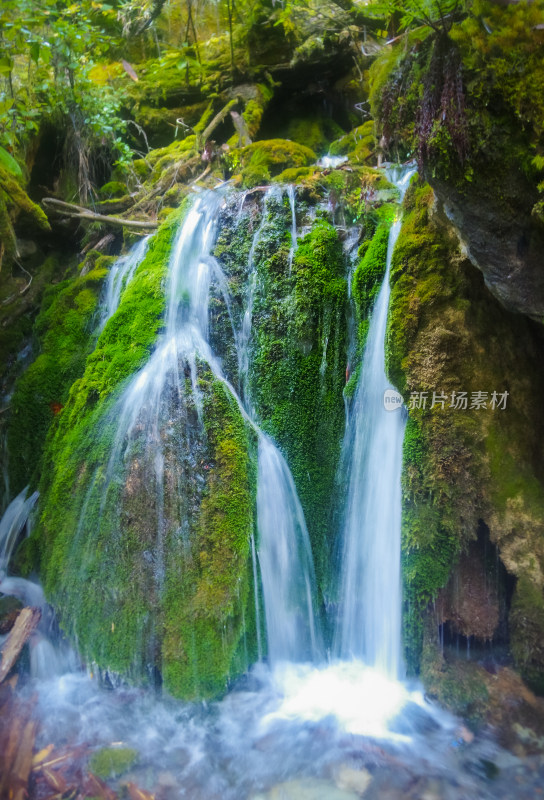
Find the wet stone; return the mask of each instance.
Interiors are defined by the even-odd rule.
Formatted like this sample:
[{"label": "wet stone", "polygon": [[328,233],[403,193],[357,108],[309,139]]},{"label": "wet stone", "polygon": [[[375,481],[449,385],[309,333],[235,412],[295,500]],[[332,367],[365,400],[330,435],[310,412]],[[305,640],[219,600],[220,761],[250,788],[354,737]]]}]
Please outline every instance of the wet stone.
[{"label": "wet stone", "polygon": [[255,795],[250,800],[358,800],[359,795],[357,793],[336,787],[331,782],[323,780],[311,778],[288,781],[277,785],[265,794]]}]

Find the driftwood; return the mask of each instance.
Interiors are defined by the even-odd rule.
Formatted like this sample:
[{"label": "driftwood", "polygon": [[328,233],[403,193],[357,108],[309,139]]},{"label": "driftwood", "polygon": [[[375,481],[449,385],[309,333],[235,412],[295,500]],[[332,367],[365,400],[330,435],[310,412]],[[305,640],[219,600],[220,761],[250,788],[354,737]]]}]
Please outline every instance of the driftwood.
[{"label": "driftwood", "polygon": [[42,203],[47,208],[54,210],[63,215],[71,218],[86,219],[86,220],[137,229],[142,229],[155,230],[158,226],[157,222],[150,221],[128,220],[118,217],[110,216],[91,211],[90,209],[62,201],[55,198],[43,198]]},{"label": "driftwood", "polygon": [[41,617],[41,611],[37,608],[24,608],[20,612],[14,624],[2,649],[2,661],[0,665],[0,683],[2,683],[14,665],[24,645],[35,629]]}]

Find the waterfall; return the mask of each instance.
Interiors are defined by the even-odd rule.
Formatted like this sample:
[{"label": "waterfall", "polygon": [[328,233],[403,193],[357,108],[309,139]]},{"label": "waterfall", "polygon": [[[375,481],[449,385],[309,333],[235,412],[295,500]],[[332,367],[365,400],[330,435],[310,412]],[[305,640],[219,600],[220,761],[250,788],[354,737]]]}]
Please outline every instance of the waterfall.
[{"label": "waterfall", "polygon": [[314,572],[309,538],[301,505],[296,492],[294,482],[284,458],[268,437],[261,435],[259,439],[258,466],[257,512],[260,541],[259,553],[265,609],[269,658],[272,663],[282,660],[289,661],[302,661],[317,658],[320,649],[313,609],[313,596]]},{"label": "waterfall", "polygon": [[[199,368],[205,363],[234,399],[246,421],[256,433],[259,442],[257,480],[257,540],[253,559],[254,575],[260,565],[270,660],[301,660],[316,655],[320,642],[313,611],[315,581],[308,534],[302,510],[288,466],[273,442],[262,433],[250,407],[246,384],[252,323],[252,311],[256,281],[255,253],[266,217],[269,197],[281,196],[282,188],[272,187],[263,200],[263,220],[256,230],[248,260],[248,290],[238,330],[234,324],[228,278],[213,253],[223,195],[218,192],[204,192],[195,199],[176,236],[170,257],[164,331],[147,363],[131,380],[118,401],[115,411],[115,431],[106,469],[98,468],[89,488],[79,521],[78,538],[84,542],[84,531],[90,520],[89,510],[99,500],[99,525],[108,525],[107,515],[113,513],[113,530],[119,529],[117,498],[121,488],[130,478],[130,463],[145,464],[146,482],[155,494],[156,533],[153,548],[154,581],[159,593],[163,587],[165,568],[165,505],[173,478],[165,474],[166,456],[175,452],[178,463],[187,456],[195,437],[189,408],[194,407],[202,431],[205,426],[205,400],[200,387]],[[238,379],[243,399],[223,373],[221,363],[211,345],[209,308],[212,291],[221,298],[227,311],[238,356]],[[186,427],[179,436],[170,421],[177,413]],[[146,244],[142,242],[130,255],[131,263],[141,259]],[[261,618],[257,584],[255,593],[257,627]],[[119,276],[111,281],[117,293],[126,279]],[[128,278],[135,268],[125,265],[123,274]],[[108,309],[114,291],[110,286],[107,296]],[[177,500],[183,506],[183,496]]]},{"label": "waterfall", "polygon": [[5,571],[9,563],[11,556],[19,535],[27,523],[29,515],[38,498],[39,492],[34,492],[27,498],[28,485],[14,498],[8,506],[0,522],[0,577]]},{"label": "waterfall", "polygon": [[143,238],[134,245],[127,255],[119,257],[110,268],[105,285],[104,296],[102,303],[102,314],[100,324],[100,330],[104,327],[106,323],[116,311],[119,305],[121,294],[132,279],[137,268],[144,258],[146,254],[151,236],[151,234]]},{"label": "waterfall", "polygon": [[[386,392],[397,394],[385,375],[385,339],[390,291],[389,278],[392,254],[400,231],[400,220],[396,220],[390,229],[385,276],[372,313],[363,359],[361,374],[343,444],[343,459],[347,467],[347,494],[342,539],[340,619],[335,645],[338,655],[343,658],[359,658],[391,679],[399,679],[402,674],[401,639],[401,587],[400,564],[401,536],[401,487],[402,447],[405,424],[404,413],[397,404],[391,411],[386,405]],[[396,184],[402,196],[414,169],[389,176]]]}]

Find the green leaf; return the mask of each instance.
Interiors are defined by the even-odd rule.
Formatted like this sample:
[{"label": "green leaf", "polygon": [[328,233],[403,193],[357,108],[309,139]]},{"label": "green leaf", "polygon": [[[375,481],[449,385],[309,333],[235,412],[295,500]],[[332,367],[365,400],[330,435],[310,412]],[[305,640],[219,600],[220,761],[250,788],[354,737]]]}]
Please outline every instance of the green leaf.
[{"label": "green leaf", "polygon": [[0,74],[8,74],[12,72],[13,66],[13,61],[8,57],[0,57]]},{"label": "green leaf", "polygon": [[40,43],[36,41],[30,43],[30,56],[32,60],[36,63],[38,63],[39,56],[40,52]]},{"label": "green leaf", "polygon": [[0,147],[0,163],[9,173],[18,178],[24,178],[20,167],[16,160],[12,157],[10,153],[4,149],[5,148]]}]

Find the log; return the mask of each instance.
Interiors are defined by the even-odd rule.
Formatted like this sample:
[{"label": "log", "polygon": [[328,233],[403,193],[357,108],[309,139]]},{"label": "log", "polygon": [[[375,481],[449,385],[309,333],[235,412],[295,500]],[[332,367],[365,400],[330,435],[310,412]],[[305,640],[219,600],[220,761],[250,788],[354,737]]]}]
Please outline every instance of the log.
[{"label": "log", "polygon": [[46,198],[42,199],[42,204],[59,213],[70,218],[75,218],[115,225],[131,228],[153,230],[157,229],[159,223],[151,221],[128,220],[118,217],[109,216],[95,212],[87,208],[53,198]]},{"label": "log", "polygon": [[27,795],[26,791],[32,765],[33,751],[38,723],[32,716],[33,708],[36,697],[32,698],[30,702],[22,704],[18,703],[11,689],[11,704],[9,709],[3,709],[3,714],[7,711],[7,716],[3,720],[2,730],[0,730],[0,798],[8,797],[12,800],[23,800]]},{"label": "log", "polygon": [[30,608],[28,607],[21,610],[14,624],[2,649],[2,660],[0,666],[0,684],[3,682],[14,665],[24,645],[30,636],[34,631],[41,617],[41,612],[39,608]]}]

